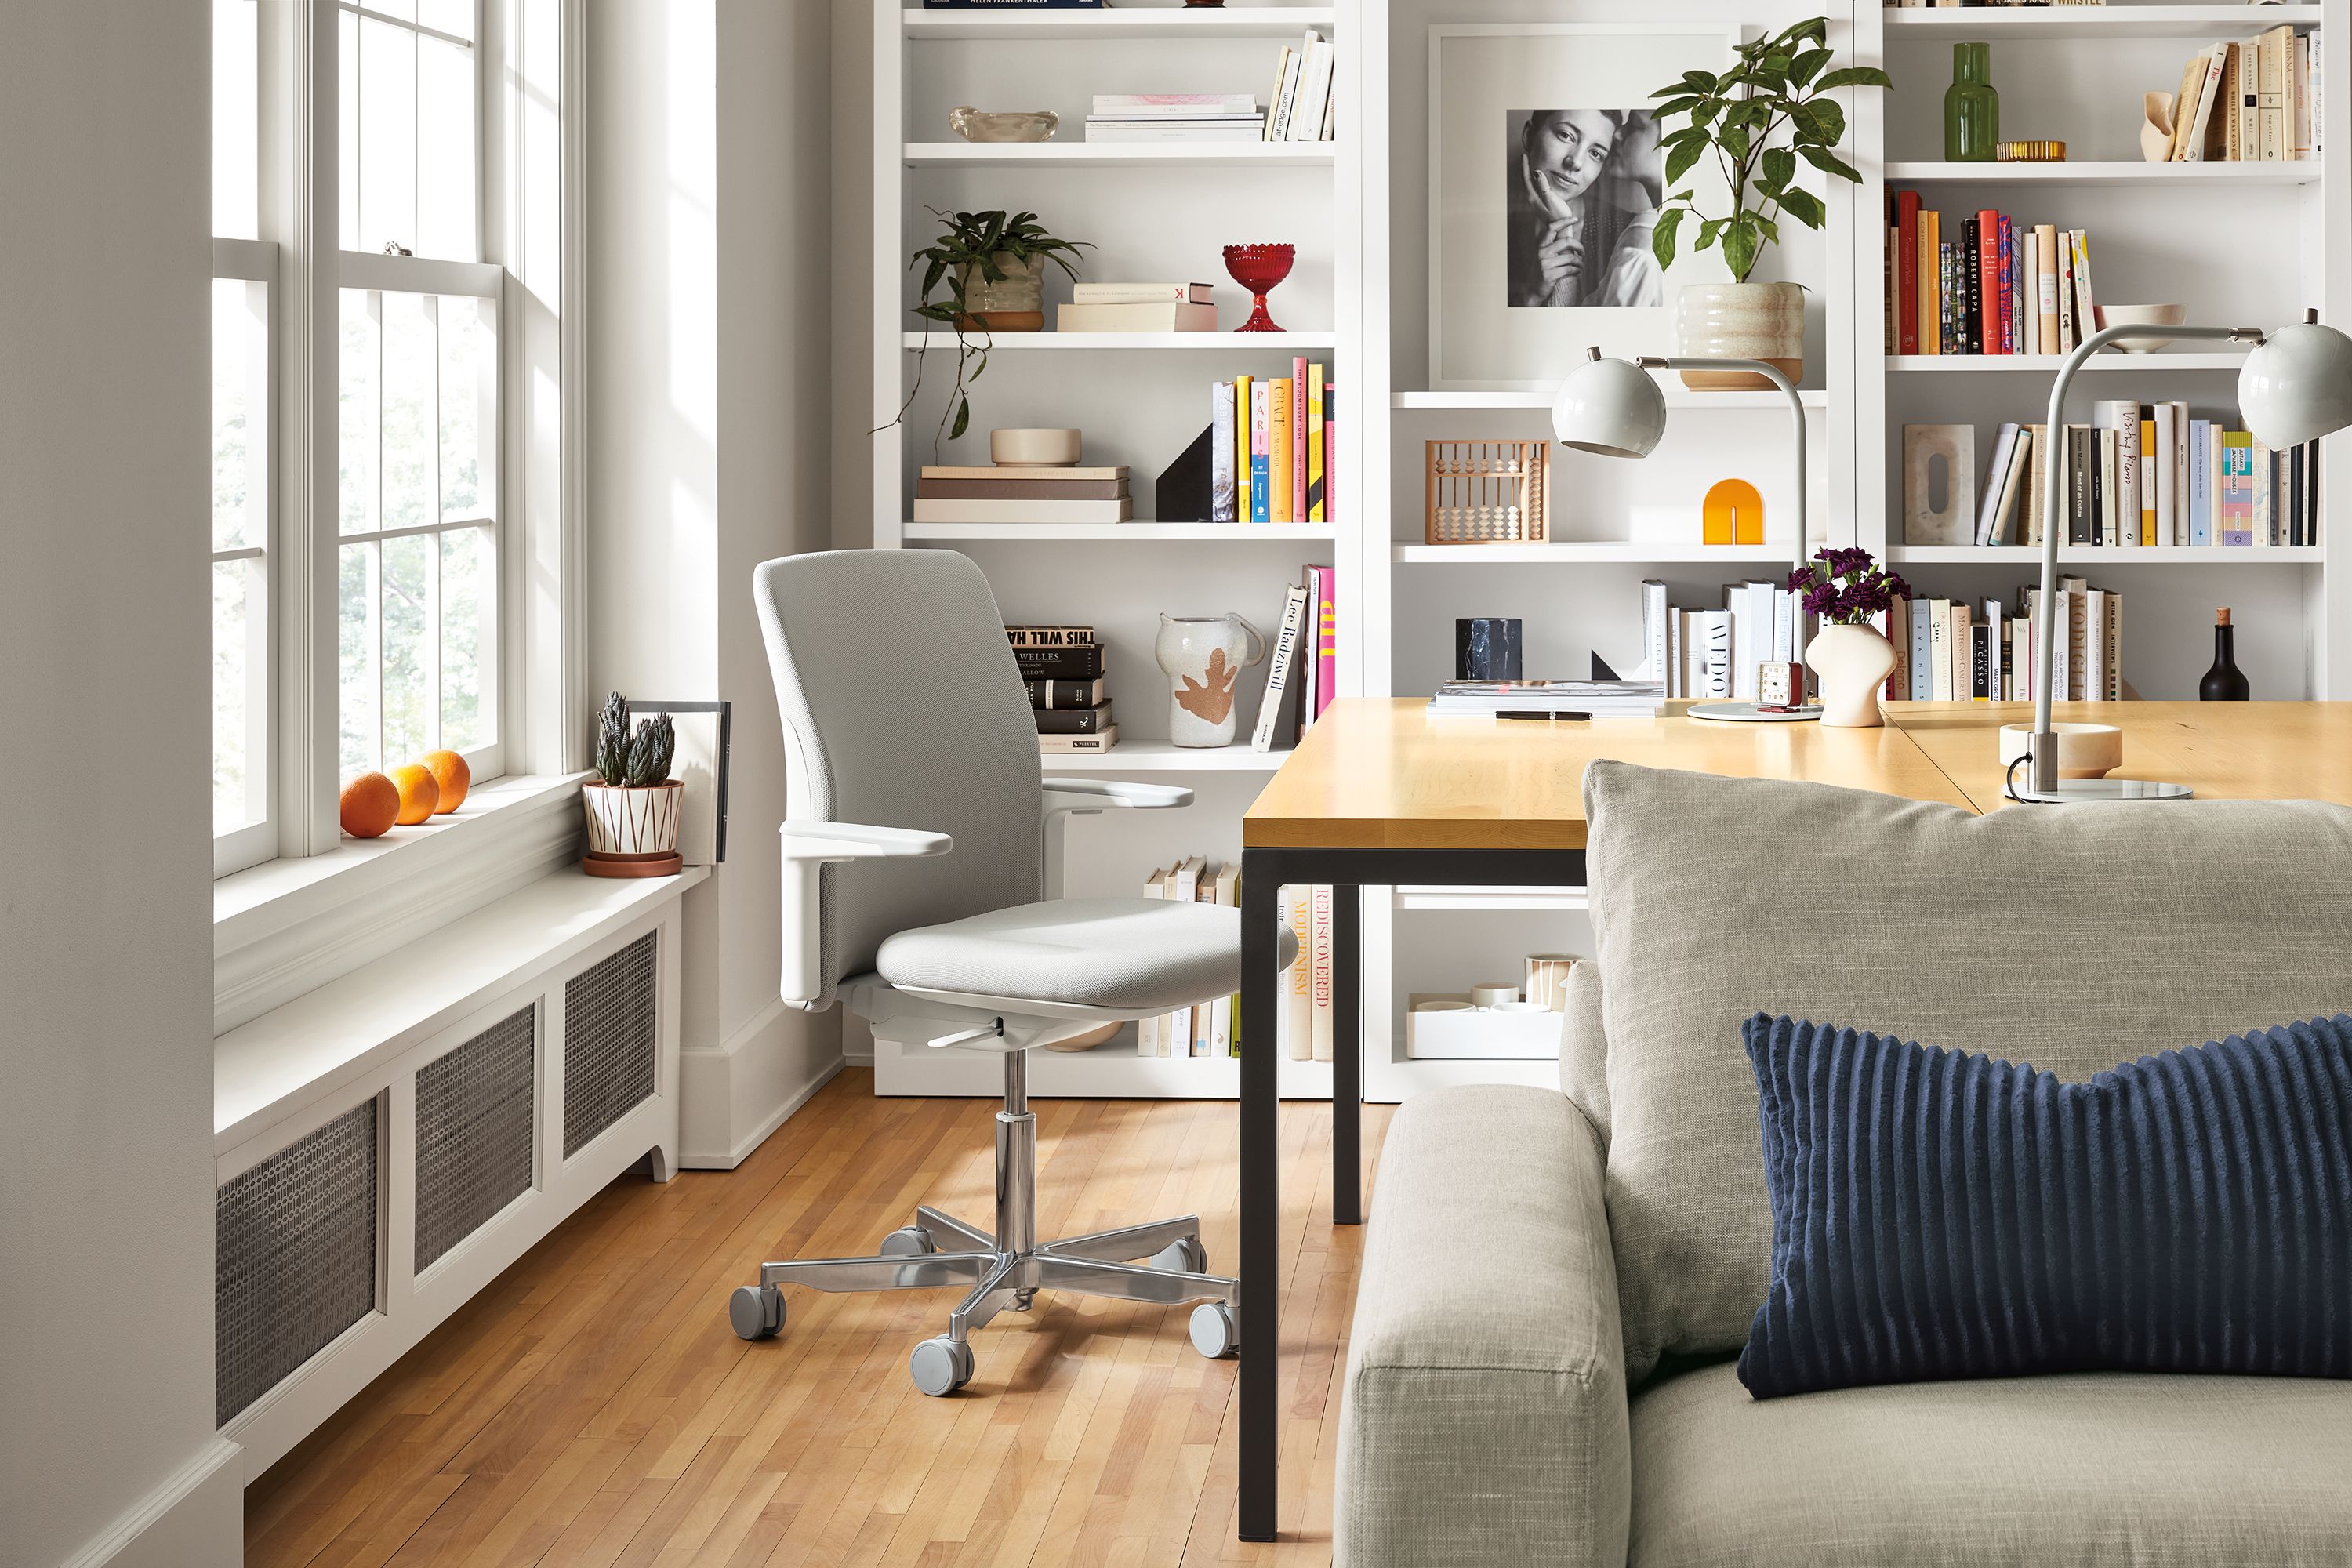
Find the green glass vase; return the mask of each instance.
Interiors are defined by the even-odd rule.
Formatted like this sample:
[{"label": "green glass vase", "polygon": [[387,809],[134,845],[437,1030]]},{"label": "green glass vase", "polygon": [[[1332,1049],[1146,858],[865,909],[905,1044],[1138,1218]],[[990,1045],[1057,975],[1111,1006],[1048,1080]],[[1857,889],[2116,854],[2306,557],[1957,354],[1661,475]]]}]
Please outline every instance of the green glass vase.
[{"label": "green glass vase", "polygon": [[1947,93],[1944,107],[1944,158],[1949,162],[1994,162],[2000,134],[1998,93],[1990,82],[1990,45],[1981,41],[1954,44],[1954,79]]}]

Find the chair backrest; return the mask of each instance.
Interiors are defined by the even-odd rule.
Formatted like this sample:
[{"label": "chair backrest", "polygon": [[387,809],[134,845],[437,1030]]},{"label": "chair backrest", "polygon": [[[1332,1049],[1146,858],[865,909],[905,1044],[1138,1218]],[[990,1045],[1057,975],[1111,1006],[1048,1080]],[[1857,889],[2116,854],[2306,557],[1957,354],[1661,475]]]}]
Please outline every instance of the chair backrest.
[{"label": "chair backrest", "polygon": [[[1568,1079],[1573,1094],[1608,1121],[1607,1194],[1630,1373],[1638,1383],[1661,1353],[1720,1354],[1738,1350],[1768,1287],[1771,1231],[1753,1073],[1742,1049],[1741,1023],[1759,1010],[2031,1064],[2078,1082],[2129,1059],[2352,1008],[2352,810],[2310,802],[2225,802],[2007,808],[1979,818],[1948,806],[1818,784],[1721,778],[1597,761],[1587,768],[1588,861],[1604,1047],[1583,1013]],[[1596,1046],[1605,1068],[1605,1092],[1591,1089]]]},{"label": "chair backrest", "polygon": [[754,570],[754,587],[786,740],[789,816],[796,820],[847,822],[946,832],[955,840],[947,857],[826,864],[821,881],[821,948],[825,994],[810,1001],[828,1005],[841,978],[871,970],[878,943],[898,931],[1037,900],[1041,895],[1042,787],[1034,724],[994,599],[978,566],[956,552],[860,550],[805,554],[766,562]]}]

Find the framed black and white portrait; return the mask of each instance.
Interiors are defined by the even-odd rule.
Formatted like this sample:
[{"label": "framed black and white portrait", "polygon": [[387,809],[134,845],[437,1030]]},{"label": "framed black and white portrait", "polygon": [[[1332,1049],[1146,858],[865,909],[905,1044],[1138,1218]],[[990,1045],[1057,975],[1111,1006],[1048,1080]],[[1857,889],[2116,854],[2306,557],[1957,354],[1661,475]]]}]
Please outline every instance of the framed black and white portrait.
[{"label": "framed black and white portrait", "polygon": [[[1433,390],[1546,390],[1589,343],[1613,354],[1672,352],[1669,289],[1721,273],[1718,256],[1685,246],[1671,276],[1657,262],[1651,241],[1664,191],[1660,131],[1649,94],[1691,69],[1723,70],[1732,62],[1738,34],[1717,25],[1517,23],[1433,26],[1430,35],[1431,384]],[[1706,162],[1685,179],[1706,198],[1721,176]]]}]

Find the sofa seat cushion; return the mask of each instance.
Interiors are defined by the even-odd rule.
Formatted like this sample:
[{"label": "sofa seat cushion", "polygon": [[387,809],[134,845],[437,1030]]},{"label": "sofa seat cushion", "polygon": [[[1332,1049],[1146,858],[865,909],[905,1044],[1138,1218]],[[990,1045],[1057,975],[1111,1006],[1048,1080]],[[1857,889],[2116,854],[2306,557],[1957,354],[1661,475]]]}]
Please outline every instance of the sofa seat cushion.
[{"label": "sofa seat cushion", "polygon": [[1633,1483],[1629,1563],[1633,1568],[1875,1568],[1897,1563],[1908,1568],[2315,1568],[2352,1559],[2352,1388],[2320,1380],[2100,1373],[1847,1390],[1753,1402],[1725,1363],[1661,1380],[1637,1396],[1630,1408]]}]

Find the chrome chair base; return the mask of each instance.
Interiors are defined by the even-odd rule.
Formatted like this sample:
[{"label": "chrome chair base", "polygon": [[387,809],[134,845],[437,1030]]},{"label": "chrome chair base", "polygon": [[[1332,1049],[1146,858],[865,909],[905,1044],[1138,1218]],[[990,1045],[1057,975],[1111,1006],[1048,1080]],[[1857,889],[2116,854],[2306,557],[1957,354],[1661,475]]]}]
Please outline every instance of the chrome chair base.
[{"label": "chrome chair base", "polygon": [[1208,1274],[1196,1216],[1190,1215],[1107,1230],[1038,1245],[1034,1240],[1035,1124],[1025,1098],[1025,1053],[1007,1053],[1005,1109],[997,1115],[997,1224],[989,1231],[928,1206],[919,1206],[914,1223],[887,1237],[880,1255],[866,1258],[791,1260],[762,1263],[758,1286],[738,1287],[730,1301],[730,1322],[737,1335],[751,1342],[772,1337],[782,1329],[785,1315],[781,1286],[790,1283],[826,1291],[871,1291],[967,1287],[963,1300],[950,1312],[947,1333],[915,1347],[909,1371],[921,1392],[940,1396],[965,1385],[974,1371],[968,1336],[1006,1309],[1027,1310],[1036,1291],[1049,1289],[1162,1305],[1199,1302],[1189,1328],[1193,1345],[1204,1355],[1223,1358],[1239,1349],[1237,1281]]}]

